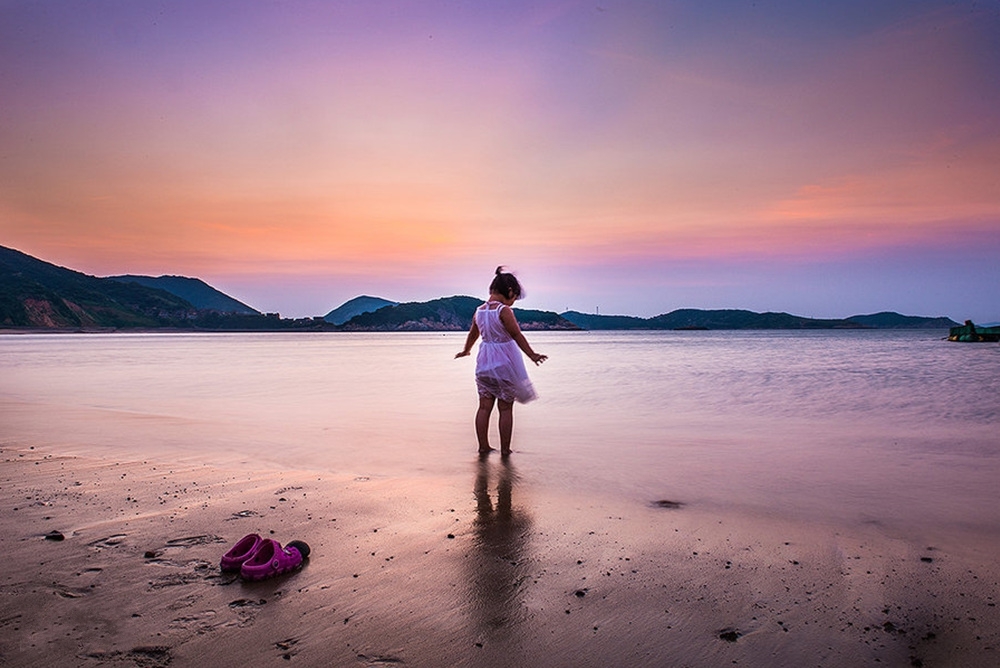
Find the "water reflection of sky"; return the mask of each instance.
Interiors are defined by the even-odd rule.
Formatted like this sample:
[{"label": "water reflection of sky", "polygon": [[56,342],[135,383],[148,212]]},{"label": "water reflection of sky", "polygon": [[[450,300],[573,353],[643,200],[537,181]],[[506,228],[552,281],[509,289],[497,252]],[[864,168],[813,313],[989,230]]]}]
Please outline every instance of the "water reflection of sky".
[{"label": "water reflection of sky", "polygon": [[[525,479],[520,496],[530,490],[632,499],[676,498],[690,505],[732,504],[822,519],[867,519],[875,508],[879,517],[923,526],[998,525],[995,488],[1000,464],[995,426],[1000,412],[1000,356],[996,344],[950,344],[937,332],[903,331],[599,332],[531,332],[532,344],[551,358],[530,374],[541,399],[515,410],[514,459]],[[467,458],[475,449],[473,418],[477,404],[472,365],[452,359],[465,333],[442,334],[279,334],[32,336],[0,336],[0,423],[6,443],[80,449],[113,457],[194,457],[206,462],[248,461],[293,468],[382,476],[441,475],[467,490]],[[487,473],[493,503],[497,503],[499,463],[491,461]]]}]

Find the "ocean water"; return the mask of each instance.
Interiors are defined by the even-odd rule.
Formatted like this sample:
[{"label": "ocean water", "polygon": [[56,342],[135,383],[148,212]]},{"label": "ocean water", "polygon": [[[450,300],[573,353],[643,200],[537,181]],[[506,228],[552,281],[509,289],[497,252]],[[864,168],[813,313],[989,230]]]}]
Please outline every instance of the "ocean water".
[{"label": "ocean water", "polygon": [[[723,508],[816,521],[875,522],[905,530],[946,526],[962,531],[996,533],[1000,527],[996,490],[1000,470],[1000,345],[949,343],[939,331],[529,332],[533,347],[551,358],[541,366],[528,368],[541,399],[515,408],[514,455],[521,485],[580,500],[608,497],[642,504],[666,498],[706,509]],[[239,334],[0,335],[0,445],[49,448],[124,459],[195,460],[222,467],[237,460],[254,466],[296,468],[379,477],[408,476],[464,480],[475,457],[473,358],[453,359],[465,338],[463,333],[315,334]]]}]

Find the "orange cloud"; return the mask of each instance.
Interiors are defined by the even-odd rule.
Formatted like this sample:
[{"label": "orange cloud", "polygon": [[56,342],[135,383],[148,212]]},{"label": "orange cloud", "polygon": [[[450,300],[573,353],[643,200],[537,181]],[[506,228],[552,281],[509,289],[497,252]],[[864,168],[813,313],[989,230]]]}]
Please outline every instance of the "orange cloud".
[{"label": "orange cloud", "polygon": [[1000,163],[1000,141],[980,142],[975,138],[965,142],[939,141],[904,159],[894,166],[867,173],[858,173],[818,183],[801,186],[794,195],[758,212],[754,219],[761,225],[770,225],[778,229],[799,228],[806,232],[832,224],[847,226],[869,238],[906,240],[917,234],[932,235],[967,226],[1000,228],[1000,184],[997,180],[996,165]]}]

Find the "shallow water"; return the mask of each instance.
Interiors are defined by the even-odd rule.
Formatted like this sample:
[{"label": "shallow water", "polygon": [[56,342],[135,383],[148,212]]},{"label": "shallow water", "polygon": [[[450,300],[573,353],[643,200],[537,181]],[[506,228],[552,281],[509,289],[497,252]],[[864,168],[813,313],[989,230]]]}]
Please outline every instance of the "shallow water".
[{"label": "shallow water", "polygon": [[[1000,346],[943,342],[944,331],[766,332],[530,332],[533,348],[551,357],[543,366],[529,369],[541,399],[515,409],[514,450],[521,485],[578,499],[609,497],[644,503],[666,498],[706,508],[721,507],[825,521],[874,522],[904,529],[936,527],[995,532],[1000,525],[994,487],[1000,476]],[[465,334],[203,334],[13,335],[0,337],[0,444],[37,445],[124,458],[191,458],[219,465],[236,458],[265,465],[384,477],[419,475],[460,479],[463,487],[476,449],[471,420],[477,403],[472,377],[475,358],[454,360]]]}]

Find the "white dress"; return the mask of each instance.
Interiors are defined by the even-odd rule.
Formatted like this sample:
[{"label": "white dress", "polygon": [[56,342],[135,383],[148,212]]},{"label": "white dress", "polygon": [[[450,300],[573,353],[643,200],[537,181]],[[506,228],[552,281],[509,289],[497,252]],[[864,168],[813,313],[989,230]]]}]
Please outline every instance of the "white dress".
[{"label": "white dress", "polygon": [[491,301],[479,307],[474,316],[482,339],[477,356],[476,375],[477,388],[480,395],[488,397],[492,396],[509,403],[517,402],[526,403],[538,398],[527,374],[521,350],[506,329],[500,319],[501,309],[508,308],[505,304]]}]

